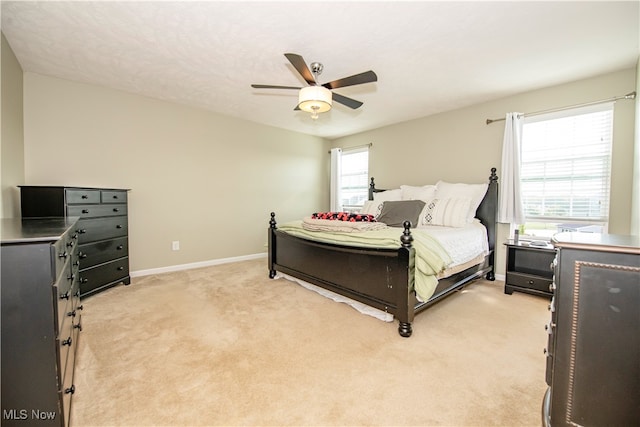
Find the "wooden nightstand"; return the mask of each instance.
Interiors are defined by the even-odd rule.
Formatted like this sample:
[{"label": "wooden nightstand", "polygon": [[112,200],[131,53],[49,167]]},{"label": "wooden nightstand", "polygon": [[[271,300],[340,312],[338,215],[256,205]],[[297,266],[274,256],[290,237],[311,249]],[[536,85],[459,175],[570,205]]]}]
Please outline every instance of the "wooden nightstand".
[{"label": "wooden nightstand", "polygon": [[514,290],[542,296],[551,297],[552,293],[549,288],[553,279],[553,275],[552,264],[556,255],[556,251],[550,243],[546,247],[535,246],[531,246],[526,242],[521,241],[516,244],[511,240],[504,244],[507,246],[505,290],[503,291],[507,294],[512,294]]}]

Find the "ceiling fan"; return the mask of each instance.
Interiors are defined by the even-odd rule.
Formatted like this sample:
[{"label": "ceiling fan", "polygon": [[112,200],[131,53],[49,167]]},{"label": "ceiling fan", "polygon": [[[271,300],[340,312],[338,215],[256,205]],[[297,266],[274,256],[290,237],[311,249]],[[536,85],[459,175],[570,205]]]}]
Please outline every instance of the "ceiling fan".
[{"label": "ceiling fan", "polygon": [[372,71],[368,71],[340,79],[335,80],[321,85],[317,82],[317,77],[322,73],[323,67],[322,63],[314,62],[308,67],[301,55],[291,53],[284,53],[286,57],[309,85],[305,87],[284,86],[257,84],[252,84],[251,87],[258,89],[288,89],[299,90],[299,102],[294,110],[303,110],[311,113],[313,120],[317,118],[319,113],[325,112],[331,109],[332,100],[353,109],[359,108],[363,103],[354,99],[339,94],[333,91],[333,89],[373,82],[377,81],[377,75]]}]

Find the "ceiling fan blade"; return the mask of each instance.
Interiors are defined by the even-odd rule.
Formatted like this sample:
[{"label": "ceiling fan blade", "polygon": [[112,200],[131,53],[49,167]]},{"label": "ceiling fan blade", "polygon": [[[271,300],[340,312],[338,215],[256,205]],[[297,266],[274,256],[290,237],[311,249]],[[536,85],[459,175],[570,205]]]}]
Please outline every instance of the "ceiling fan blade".
[{"label": "ceiling fan blade", "polygon": [[284,53],[285,56],[305,80],[309,85],[315,85],[316,82],[312,74],[304,60],[302,56],[292,53]]},{"label": "ceiling fan blade", "polygon": [[354,99],[344,96],[334,92],[332,92],[332,97],[333,101],[340,103],[344,105],[353,109],[356,109],[363,105],[363,103]]},{"label": "ceiling fan blade", "polygon": [[265,89],[293,89],[297,90],[301,89],[300,87],[284,86],[270,85],[256,84],[252,84],[251,86],[252,88]]},{"label": "ceiling fan blade", "polygon": [[349,86],[367,83],[373,82],[377,81],[377,75],[372,71],[367,71],[362,73],[329,82],[321,85],[329,89],[334,89]]}]

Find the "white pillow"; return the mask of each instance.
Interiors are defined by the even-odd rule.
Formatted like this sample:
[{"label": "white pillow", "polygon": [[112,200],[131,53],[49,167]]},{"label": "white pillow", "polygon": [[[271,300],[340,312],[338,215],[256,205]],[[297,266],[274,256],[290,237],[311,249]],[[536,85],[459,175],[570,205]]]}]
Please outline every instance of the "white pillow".
[{"label": "white pillow", "polygon": [[434,198],[436,194],[436,186],[434,185],[416,186],[402,185],[400,186],[402,193],[402,200],[421,200],[425,201]]},{"label": "white pillow", "polygon": [[380,192],[373,192],[374,201],[378,202],[391,201],[398,201],[402,200],[402,191],[398,188],[399,189],[388,190]]},{"label": "white pillow", "polygon": [[450,183],[442,181],[438,181],[436,184],[436,196],[438,199],[455,198],[470,198],[471,201],[467,218],[467,222],[472,222],[477,210],[487,191],[488,183],[478,184]]},{"label": "white pillow", "polygon": [[361,214],[365,214],[372,215],[377,218],[381,212],[384,202],[380,201],[368,201],[370,200],[366,201],[365,202],[360,212]]},{"label": "white pillow", "polygon": [[467,217],[471,202],[471,198],[455,198],[439,199],[435,198],[427,201],[420,214],[417,227],[432,226],[465,227],[468,222]]}]

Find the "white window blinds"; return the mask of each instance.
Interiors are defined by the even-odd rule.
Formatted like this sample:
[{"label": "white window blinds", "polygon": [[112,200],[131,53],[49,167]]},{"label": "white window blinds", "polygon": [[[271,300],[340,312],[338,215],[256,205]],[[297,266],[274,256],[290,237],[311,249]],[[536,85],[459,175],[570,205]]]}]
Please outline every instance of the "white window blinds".
[{"label": "white window blinds", "polygon": [[368,168],[369,148],[367,147],[352,149],[343,149],[341,154],[340,177],[340,195],[342,208],[347,210],[362,207],[364,203],[368,198]]},{"label": "white window blinds", "polygon": [[613,113],[613,103],[597,105],[525,118],[523,134],[521,160],[521,189],[525,215],[528,220],[542,220],[608,222]]}]

